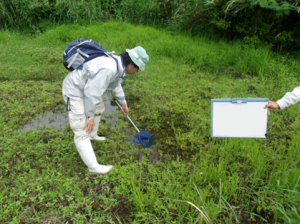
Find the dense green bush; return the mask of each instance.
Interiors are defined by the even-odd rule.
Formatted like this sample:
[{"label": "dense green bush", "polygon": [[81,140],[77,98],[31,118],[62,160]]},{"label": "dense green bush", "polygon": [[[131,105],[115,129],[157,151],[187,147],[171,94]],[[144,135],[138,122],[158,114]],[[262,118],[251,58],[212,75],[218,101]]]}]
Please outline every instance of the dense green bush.
[{"label": "dense green bush", "polygon": [[82,20],[93,21],[99,21],[120,20],[138,24],[159,25],[169,29],[176,33],[182,30],[187,30],[193,35],[207,35],[211,32],[224,37],[230,40],[241,39],[243,40],[245,48],[256,48],[262,46],[268,46],[275,51],[282,52],[294,52],[300,50],[300,45],[299,41],[300,35],[300,15],[299,17],[300,6],[297,1],[251,0],[144,0],[137,1],[133,0],[74,0],[3,0],[0,4],[0,28],[11,27],[25,28],[28,27],[34,32],[41,32],[52,22],[59,23],[69,21],[73,23],[77,23]]},{"label": "dense green bush", "polygon": [[118,1],[100,0],[89,1],[89,0],[80,1],[64,0],[3,0],[0,4],[0,28],[7,27],[24,27],[39,28],[39,24],[45,20],[53,22],[63,22],[67,21],[78,22],[79,20],[86,19],[92,21],[111,20],[112,16],[116,17],[119,12],[115,6],[118,5]]},{"label": "dense green bush", "polygon": [[261,1],[249,0],[245,1],[227,0],[214,1],[206,0],[196,0],[192,1],[187,1],[172,15],[172,19],[168,22],[175,24],[177,29],[184,27],[197,36],[202,29],[208,26],[214,29],[218,34],[226,37],[232,39],[238,38],[243,39],[245,47],[258,47],[262,45],[269,45],[273,50],[280,51],[286,50],[291,51],[300,49],[300,45],[298,39],[300,38],[299,31],[300,21],[299,12],[300,8],[295,1],[281,1],[265,0]]}]

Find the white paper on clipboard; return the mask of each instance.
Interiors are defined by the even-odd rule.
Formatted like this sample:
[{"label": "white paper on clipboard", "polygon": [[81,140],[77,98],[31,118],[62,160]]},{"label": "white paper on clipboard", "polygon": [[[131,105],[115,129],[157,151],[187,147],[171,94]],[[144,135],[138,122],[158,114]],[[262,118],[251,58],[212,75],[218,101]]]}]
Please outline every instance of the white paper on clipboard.
[{"label": "white paper on clipboard", "polygon": [[249,138],[266,138],[267,130],[268,110],[263,107],[268,103],[269,99],[265,98],[225,98],[221,99],[211,99],[211,137],[226,137]]}]

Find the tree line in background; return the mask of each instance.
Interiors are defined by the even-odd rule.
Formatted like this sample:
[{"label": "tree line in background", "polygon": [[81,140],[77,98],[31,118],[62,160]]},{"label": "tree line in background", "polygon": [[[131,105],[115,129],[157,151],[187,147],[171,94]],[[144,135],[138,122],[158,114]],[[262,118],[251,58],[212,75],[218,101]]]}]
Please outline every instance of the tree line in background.
[{"label": "tree line in background", "polygon": [[89,21],[99,21],[120,20],[136,24],[150,25],[159,26],[168,29],[176,34],[182,31],[188,31],[192,36],[213,34],[231,40],[242,40],[244,48],[255,47],[268,46],[273,50],[277,52],[287,52],[297,54],[300,49],[300,2],[289,0],[195,0],[87,0],[2,0],[0,4],[0,28],[2,29],[14,27],[23,30],[29,30],[33,32],[42,32],[50,23],[77,22],[84,20]]}]

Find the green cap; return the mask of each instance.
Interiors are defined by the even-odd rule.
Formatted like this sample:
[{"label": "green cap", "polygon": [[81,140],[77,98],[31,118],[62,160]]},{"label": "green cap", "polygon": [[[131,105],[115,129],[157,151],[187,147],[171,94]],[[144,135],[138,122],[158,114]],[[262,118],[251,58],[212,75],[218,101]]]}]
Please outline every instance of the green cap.
[{"label": "green cap", "polygon": [[144,71],[145,70],[145,66],[148,61],[149,61],[149,57],[146,52],[144,48],[140,46],[138,46],[132,49],[126,49],[126,53],[127,51],[132,61],[138,66],[140,70]]}]

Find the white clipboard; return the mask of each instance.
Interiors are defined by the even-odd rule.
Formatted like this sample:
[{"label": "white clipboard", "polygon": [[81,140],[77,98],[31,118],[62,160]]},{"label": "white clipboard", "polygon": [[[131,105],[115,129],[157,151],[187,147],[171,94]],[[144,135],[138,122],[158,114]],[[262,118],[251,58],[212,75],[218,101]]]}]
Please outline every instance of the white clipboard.
[{"label": "white clipboard", "polygon": [[211,137],[225,137],[248,138],[266,138],[267,130],[268,110],[263,107],[268,103],[269,99],[265,98],[224,98],[222,99],[211,99]]}]

